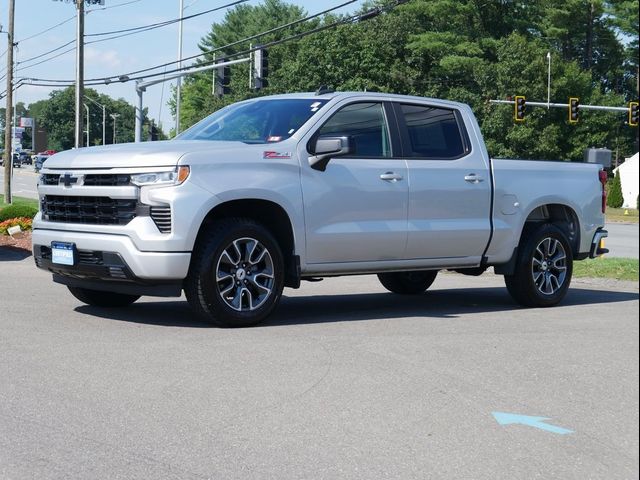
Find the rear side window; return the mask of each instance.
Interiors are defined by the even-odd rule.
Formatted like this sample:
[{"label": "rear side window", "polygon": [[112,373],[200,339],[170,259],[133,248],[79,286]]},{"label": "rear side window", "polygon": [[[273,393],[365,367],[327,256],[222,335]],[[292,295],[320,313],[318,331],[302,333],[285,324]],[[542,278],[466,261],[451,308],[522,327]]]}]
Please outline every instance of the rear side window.
[{"label": "rear side window", "polygon": [[331,117],[318,131],[318,136],[350,136],[355,146],[354,157],[391,157],[391,150],[389,132],[382,103],[373,103],[365,102],[351,104],[344,107]]},{"label": "rear side window", "polygon": [[457,159],[465,153],[465,146],[457,120],[453,110],[434,107],[401,104],[400,108],[406,124],[409,139],[405,143],[406,157],[430,159]]}]

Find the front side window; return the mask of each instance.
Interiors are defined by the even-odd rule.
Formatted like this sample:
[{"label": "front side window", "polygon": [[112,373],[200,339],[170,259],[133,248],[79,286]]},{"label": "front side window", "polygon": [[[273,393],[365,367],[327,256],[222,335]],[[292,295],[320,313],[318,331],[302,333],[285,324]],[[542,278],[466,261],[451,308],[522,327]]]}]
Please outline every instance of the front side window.
[{"label": "front side window", "polygon": [[292,135],[326,104],[326,100],[311,99],[289,99],[257,100],[230,105],[214,113],[184,132],[176,138],[182,140],[235,141],[251,144],[273,143],[288,139]]},{"label": "front side window", "polygon": [[442,108],[402,104],[401,109],[407,127],[409,139],[409,151],[404,154],[408,157],[434,159],[453,159],[462,156],[465,151],[464,145],[460,130],[453,110]]},{"label": "front side window", "polygon": [[389,132],[382,103],[365,102],[351,104],[344,107],[331,117],[318,131],[317,136],[326,137],[346,136],[351,138],[355,148],[354,157],[383,157],[388,158],[392,155],[389,136]]}]

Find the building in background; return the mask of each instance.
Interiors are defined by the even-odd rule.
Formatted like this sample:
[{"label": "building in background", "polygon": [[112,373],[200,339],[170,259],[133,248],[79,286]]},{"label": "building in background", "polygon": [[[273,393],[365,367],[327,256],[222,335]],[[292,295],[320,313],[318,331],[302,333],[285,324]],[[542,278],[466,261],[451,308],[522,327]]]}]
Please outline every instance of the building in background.
[{"label": "building in background", "polygon": [[637,153],[631,157],[625,159],[625,162],[615,169],[614,170],[614,174],[619,171],[624,201],[623,208],[637,208],[637,204],[639,192],[639,169],[638,165],[639,159],[639,153]]}]

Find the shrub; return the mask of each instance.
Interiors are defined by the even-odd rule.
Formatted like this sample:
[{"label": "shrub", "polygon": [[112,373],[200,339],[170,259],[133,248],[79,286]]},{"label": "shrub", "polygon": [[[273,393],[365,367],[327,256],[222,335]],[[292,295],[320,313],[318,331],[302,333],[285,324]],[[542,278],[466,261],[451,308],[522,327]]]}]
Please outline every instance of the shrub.
[{"label": "shrub", "polygon": [[0,210],[0,222],[10,219],[27,217],[25,218],[33,218],[36,214],[38,210],[33,207],[25,205],[10,205]]},{"label": "shrub", "polygon": [[609,190],[607,200],[607,206],[613,208],[619,208],[623,206],[624,200],[622,191],[620,175],[619,171],[616,173]]},{"label": "shrub", "polygon": [[15,226],[19,226],[23,231],[27,231],[32,229],[32,219],[27,217],[20,217],[18,218],[14,218],[0,222],[0,234],[4,235],[8,235],[8,228]]}]

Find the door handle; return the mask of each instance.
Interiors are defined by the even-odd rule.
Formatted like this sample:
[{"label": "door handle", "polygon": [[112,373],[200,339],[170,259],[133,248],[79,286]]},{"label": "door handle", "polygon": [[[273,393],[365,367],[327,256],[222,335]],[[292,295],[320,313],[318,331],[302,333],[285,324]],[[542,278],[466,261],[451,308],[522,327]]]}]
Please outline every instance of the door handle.
[{"label": "door handle", "polygon": [[380,175],[380,179],[386,181],[391,182],[395,182],[399,181],[403,179],[403,176],[394,172],[387,172],[385,173]]},{"label": "door handle", "polygon": [[473,174],[466,175],[463,179],[467,182],[476,184],[481,182],[485,180],[481,177],[476,175],[477,174],[471,173]]}]

